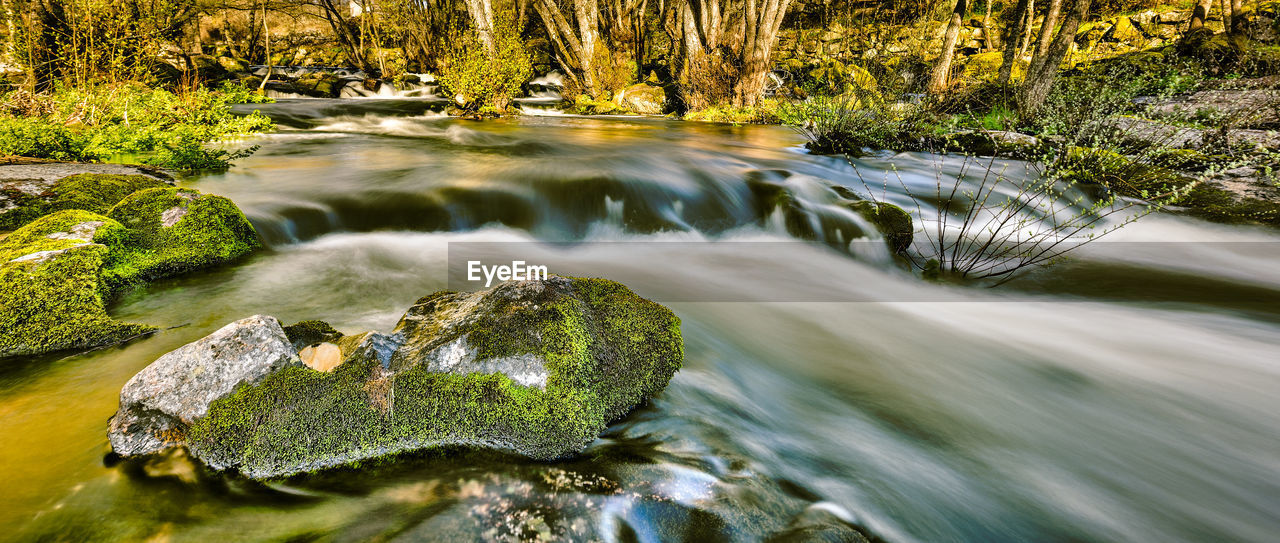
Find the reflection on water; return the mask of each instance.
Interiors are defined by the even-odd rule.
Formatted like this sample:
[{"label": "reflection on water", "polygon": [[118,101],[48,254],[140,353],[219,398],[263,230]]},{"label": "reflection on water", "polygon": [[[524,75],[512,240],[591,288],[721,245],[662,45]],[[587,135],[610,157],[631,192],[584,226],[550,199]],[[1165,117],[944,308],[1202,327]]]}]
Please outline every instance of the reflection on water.
[{"label": "reflection on water", "polygon": [[[1087,251],[1065,266],[992,291],[923,283],[884,258],[800,242],[759,210],[751,179],[784,184],[812,217],[836,216],[818,187],[828,180],[906,204],[899,184],[852,181],[849,163],[802,153],[797,137],[784,129],[565,118],[476,123],[424,116],[421,111],[324,111],[334,105],[276,104],[289,115],[312,118],[307,128],[268,136],[260,152],[226,174],[197,179],[192,185],[230,197],[244,208],[272,247],[234,266],[157,283],[129,294],[112,310],[121,319],[178,327],[122,347],[14,364],[0,373],[0,460],[7,490],[0,494],[0,523],[16,539],[125,540],[295,539],[300,540],[487,540],[544,534],[573,539],[660,541],[757,540],[778,533],[847,536],[854,527],[887,541],[1269,541],[1280,529],[1273,507],[1280,495],[1279,310],[1252,301],[1276,297],[1280,254],[1234,242],[1276,243],[1273,232],[1159,216],[1131,226],[1115,239],[1136,249]],[[204,472],[179,457],[138,464],[104,465],[105,427],[124,381],[159,355],[250,313],[269,313],[287,321],[321,317],[345,332],[389,328],[415,298],[446,286],[450,242],[505,242],[514,257],[541,240],[670,243],[665,252],[627,252],[614,243],[556,246],[557,259],[572,272],[614,278],[655,299],[686,300],[701,287],[733,299],[784,302],[669,302],[683,320],[687,364],[658,399],[613,427],[578,460],[544,465],[486,453],[435,453],[358,473],[340,471],[263,486]],[[872,157],[857,164],[866,177],[895,168],[907,183],[934,183],[936,171],[959,167],[922,154]],[[700,241],[768,242],[769,251],[701,250]],[[823,296],[864,303],[785,302]]]}]

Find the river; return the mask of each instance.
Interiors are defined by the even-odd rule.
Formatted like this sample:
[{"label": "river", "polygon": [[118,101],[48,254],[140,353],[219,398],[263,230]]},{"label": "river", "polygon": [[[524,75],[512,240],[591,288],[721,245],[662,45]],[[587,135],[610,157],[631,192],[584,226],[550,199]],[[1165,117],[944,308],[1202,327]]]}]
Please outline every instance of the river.
[{"label": "river", "polygon": [[[905,270],[880,243],[798,241],[778,217],[760,215],[743,180],[769,178],[793,187],[816,222],[836,220],[867,231],[859,217],[833,209],[813,188],[825,179],[915,210],[903,186],[927,187],[959,170],[958,158],[920,154],[876,155],[857,162],[862,182],[844,160],[807,154],[798,135],[781,127],[739,127],[645,119],[544,116],[481,122],[450,119],[413,100],[283,100],[259,107],[282,124],[282,131],[253,140],[262,148],[227,172],[185,180],[182,184],[232,198],[249,216],[269,248],[234,265],[158,282],[129,293],[110,308],[116,318],[176,328],[120,347],[13,362],[0,371],[0,537],[18,540],[222,541],[489,540],[516,535],[616,541],[755,541],[807,522],[832,534],[851,526],[882,542],[1067,542],[1274,541],[1280,527],[1280,237],[1273,229],[1212,224],[1172,214],[1152,215],[1083,250],[1067,262],[995,288],[927,283]],[[152,360],[235,319],[262,312],[289,322],[318,317],[347,332],[390,328],[414,299],[450,286],[449,273],[466,247],[495,257],[553,261],[552,272],[613,278],[672,308],[683,319],[686,365],[661,395],[606,431],[580,458],[545,465],[484,453],[431,454],[361,471],[340,471],[264,485],[203,472],[179,456],[140,466],[109,461],[106,428],[123,383]]]}]

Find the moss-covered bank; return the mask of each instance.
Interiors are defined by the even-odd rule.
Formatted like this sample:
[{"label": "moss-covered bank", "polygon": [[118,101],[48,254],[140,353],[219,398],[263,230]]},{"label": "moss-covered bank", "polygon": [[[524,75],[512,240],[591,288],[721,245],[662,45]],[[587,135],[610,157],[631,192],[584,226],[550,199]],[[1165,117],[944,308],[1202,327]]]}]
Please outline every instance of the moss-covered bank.
[{"label": "moss-covered bank", "polygon": [[153,329],[145,325],[119,322],[107,315],[105,305],[111,294],[100,279],[112,249],[108,245],[93,242],[96,237],[115,238],[125,229],[115,221],[94,213],[67,210],[38,220],[0,241],[0,347],[0,357],[43,353],[62,349],[85,348],[119,341]]}]

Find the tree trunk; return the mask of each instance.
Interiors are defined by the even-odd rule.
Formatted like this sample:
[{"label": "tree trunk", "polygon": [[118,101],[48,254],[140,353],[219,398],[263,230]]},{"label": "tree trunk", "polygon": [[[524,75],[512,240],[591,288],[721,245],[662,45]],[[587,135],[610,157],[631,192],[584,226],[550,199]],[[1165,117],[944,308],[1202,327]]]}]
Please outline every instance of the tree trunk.
[{"label": "tree trunk", "polygon": [[366,72],[374,72],[373,66],[369,62],[362,46],[359,32],[343,13],[344,4],[340,5],[334,0],[320,0],[319,5],[323,16],[332,29],[348,55],[349,59],[356,68]]},{"label": "tree trunk", "polygon": [[733,104],[739,106],[752,106],[764,95],[765,85],[769,71],[771,55],[781,23],[791,0],[767,1],[760,5],[760,0],[746,0],[744,41],[742,52],[742,66],[733,90]]},{"label": "tree trunk", "polygon": [[1188,30],[1193,31],[1204,27],[1210,10],[1212,5],[1213,0],[1197,0],[1192,11],[1192,16]]},{"label": "tree trunk", "polygon": [[985,12],[982,20],[982,24],[984,47],[984,51],[989,51],[995,49],[996,44],[993,38],[993,34],[990,15],[991,15],[992,5],[992,0],[987,0]]},{"label": "tree trunk", "polygon": [[928,87],[928,92],[936,94],[945,90],[948,84],[952,61],[954,60],[955,47],[963,22],[963,18],[967,9],[967,0],[956,0],[950,21],[947,28],[941,53],[933,69]]},{"label": "tree trunk", "polygon": [[1012,13],[1013,27],[1006,38],[1002,62],[999,71],[998,80],[1001,85],[1008,85],[1011,79],[1013,65],[1019,53],[1018,49],[1023,41],[1022,35],[1029,35],[1028,20],[1027,14],[1030,8],[1030,0],[1018,0]]},{"label": "tree trunk", "polygon": [[496,55],[496,46],[493,34],[494,20],[491,0],[465,0],[466,11],[471,17],[474,28],[481,43],[486,49],[490,56]]},{"label": "tree trunk", "polygon": [[1229,0],[1231,8],[1232,14],[1230,25],[1228,29],[1231,34],[1239,34],[1243,32],[1244,17],[1242,15],[1242,0]]},{"label": "tree trunk", "polygon": [[1025,15],[1025,20],[1023,24],[1023,38],[1018,53],[1018,58],[1025,55],[1030,45],[1032,33],[1031,28],[1034,23],[1035,17],[1035,7],[1034,0],[1028,0],[1028,6]]},{"label": "tree trunk", "polygon": [[[599,8],[596,0],[575,0],[574,5],[582,51],[580,61],[584,82],[589,89],[599,92],[594,64],[598,56],[599,28]],[[605,56],[602,61],[608,62],[613,60]]]},{"label": "tree trunk", "polygon": [[701,109],[723,99],[740,106],[754,105],[763,96],[773,49],[781,23],[792,0],[667,0],[663,10],[664,27],[673,45],[670,62],[684,105],[690,109]]},{"label": "tree trunk", "polygon": [[1063,22],[1062,28],[1056,35],[1044,55],[1045,61],[1034,71],[1029,70],[1023,86],[1019,102],[1019,107],[1023,115],[1034,113],[1042,106],[1056,78],[1059,67],[1073,43],[1079,25],[1087,13],[1090,5],[1090,0],[1073,0],[1072,8]]},{"label": "tree trunk", "polygon": [[1041,27],[1032,59],[1032,65],[1035,65],[1037,58],[1042,59],[1049,46],[1060,17],[1063,0],[1051,0]]},{"label": "tree trunk", "polygon": [[542,20],[546,31],[553,45],[556,56],[562,69],[571,82],[575,84],[580,91],[592,96],[600,91],[596,87],[597,78],[593,66],[593,59],[599,39],[599,24],[598,5],[595,0],[574,0],[574,9],[571,13],[573,22],[560,8],[555,0],[535,0],[533,6]]},{"label": "tree trunk", "polygon": [[1032,72],[1038,72],[1045,62],[1045,56],[1049,48],[1052,39],[1055,34],[1054,31],[1060,17],[1063,0],[1051,0],[1045,17],[1042,23],[1036,46],[1028,70],[1028,75]]},{"label": "tree trunk", "polygon": [[271,48],[269,28],[266,15],[266,6],[264,2],[262,9],[262,18],[265,47],[267,71],[259,86],[259,92],[264,91],[267,84],[273,74],[273,64],[271,58]]}]

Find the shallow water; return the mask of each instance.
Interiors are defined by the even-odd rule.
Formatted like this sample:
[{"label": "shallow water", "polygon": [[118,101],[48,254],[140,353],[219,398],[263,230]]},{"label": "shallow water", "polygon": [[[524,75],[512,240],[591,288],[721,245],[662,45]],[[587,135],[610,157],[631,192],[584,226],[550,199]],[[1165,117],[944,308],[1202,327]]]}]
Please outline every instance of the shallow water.
[{"label": "shallow water", "polygon": [[[929,284],[904,271],[877,242],[845,238],[850,231],[878,237],[860,218],[831,205],[821,186],[824,179],[912,208],[903,186],[925,189],[962,168],[957,159],[908,154],[871,157],[856,163],[865,185],[845,161],[805,154],[796,135],[778,127],[735,127],[661,121],[544,117],[476,123],[440,117],[413,102],[344,103],[298,100],[262,107],[295,128],[260,139],[261,150],[229,171],[185,183],[236,200],[271,247],[235,265],[156,283],[130,293],[112,308],[118,318],[177,328],[121,347],[13,363],[0,372],[0,458],[6,489],[0,495],[0,536],[20,540],[347,540],[496,539],[514,533],[616,541],[759,540],[795,524],[815,522],[833,531],[852,526],[883,541],[1271,541],[1280,527],[1280,250],[1272,230],[1210,224],[1171,215],[1148,217],[1061,265],[995,289]],[[204,472],[179,457],[141,465],[107,463],[106,423],[123,382],[158,356],[236,319],[263,312],[287,322],[318,317],[346,332],[389,328],[416,298],[448,286],[463,250],[486,252],[486,259],[552,262],[552,272],[613,278],[673,308],[683,320],[686,366],[657,399],[614,426],[579,459],[542,465],[490,454],[432,454],[361,472],[340,471],[264,486]],[[821,243],[802,243],[778,216],[758,210],[746,180],[784,183],[802,202]],[[1029,175],[1022,164],[1001,164],[1009,175]]]}]

